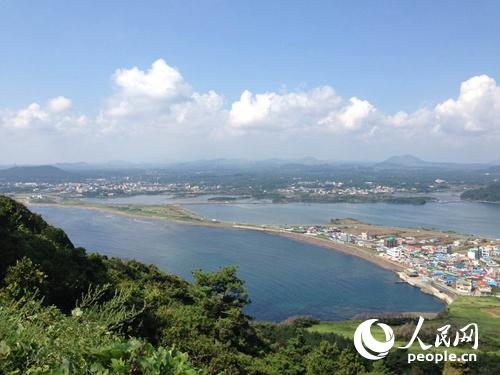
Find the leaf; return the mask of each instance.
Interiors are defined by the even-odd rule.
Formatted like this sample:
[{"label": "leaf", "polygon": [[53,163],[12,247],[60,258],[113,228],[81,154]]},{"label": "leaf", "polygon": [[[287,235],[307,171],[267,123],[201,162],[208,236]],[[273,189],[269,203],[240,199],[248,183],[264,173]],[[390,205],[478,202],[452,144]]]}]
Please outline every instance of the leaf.
[{"label": "leaf", "polygon": [[4,340],[0,341],[0,358],[2,359],[6,359],[9,355],[11,351],[11,349],[7,344]]}]

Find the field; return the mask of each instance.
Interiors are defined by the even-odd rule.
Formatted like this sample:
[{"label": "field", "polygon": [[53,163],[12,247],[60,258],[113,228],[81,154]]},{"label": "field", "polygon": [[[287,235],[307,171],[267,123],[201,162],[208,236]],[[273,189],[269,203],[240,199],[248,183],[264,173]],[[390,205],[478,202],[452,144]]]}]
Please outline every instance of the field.
[{"label": "field", "polygon": [[177,205],[108,205],[104,207],[109,210],[131,215],[136,215],[140,216],[161,218],[166,220],[188,222],[200,222],[203,220],[190,212]]}]

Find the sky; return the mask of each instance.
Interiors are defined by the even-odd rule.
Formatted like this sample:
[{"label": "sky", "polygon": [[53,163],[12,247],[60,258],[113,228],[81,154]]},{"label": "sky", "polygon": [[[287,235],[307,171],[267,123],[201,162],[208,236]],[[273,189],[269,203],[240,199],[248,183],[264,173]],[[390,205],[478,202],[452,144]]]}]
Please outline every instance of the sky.
[{"label": "sky", "polygon": [[500,159],[500,1],[368,1],[190,1],[48,1],[0,0],[0,164],[40,164],[62,162],[122,160],[136,162],[157,162],[221,158],[243,158],[248,159],[316,157],[327,160],[381,160],[395,154],[413,154],[427,160],[481,162]]}]

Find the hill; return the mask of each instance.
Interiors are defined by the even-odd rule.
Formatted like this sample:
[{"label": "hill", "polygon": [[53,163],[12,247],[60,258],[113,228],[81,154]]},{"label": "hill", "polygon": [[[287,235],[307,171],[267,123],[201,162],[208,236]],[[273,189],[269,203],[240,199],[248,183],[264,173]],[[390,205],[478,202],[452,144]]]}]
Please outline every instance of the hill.
[{"label": "hill", "polygon": [[27,182],[36,181],[51,181],[70,180],[79,177],[75,174],[50,165],[45,165],[43,166],[17,166],[2,170],[0,170],[0,179],[11,181]]},{"label": "hill", "polygon": [[467,171],[472,170],[479,170],[487,168],[488,164],[474,163],[465,163],[443,162],[426,161],[412,155],[407,154],[394,156],[374,165],[375,168],[382,169],[426,169],[459,170],[463,170]]},{"label": "hill", "polygon": [[500,183],[495,183],[485,187],[469,190],[461,194],[461,198],[465,200],[469,200],[489,202],[500,202]]},{"label": "hill", "polygon": [[379,166],[388,166],[409,167],[422,167],[429,166],[430,162],[423,161],[423,160],[412,155],[407,154],[405,155],[399,155],[390,157],[382,162],[377,164]]}]

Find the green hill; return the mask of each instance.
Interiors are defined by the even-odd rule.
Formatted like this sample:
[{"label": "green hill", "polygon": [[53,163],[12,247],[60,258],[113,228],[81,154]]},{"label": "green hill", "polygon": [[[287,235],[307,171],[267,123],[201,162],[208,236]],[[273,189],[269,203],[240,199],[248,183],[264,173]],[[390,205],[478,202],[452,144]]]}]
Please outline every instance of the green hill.
[{"label": "green hill", "polygon": [[77,179],[78,175],[75,174],[50,165],[43,166],[17,166],[2,170],[0,170],[0,180],[20,182],[49,181],[64,181]]}]

